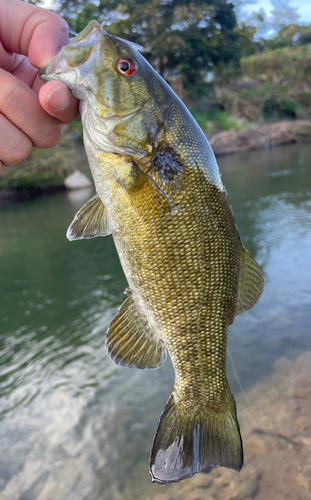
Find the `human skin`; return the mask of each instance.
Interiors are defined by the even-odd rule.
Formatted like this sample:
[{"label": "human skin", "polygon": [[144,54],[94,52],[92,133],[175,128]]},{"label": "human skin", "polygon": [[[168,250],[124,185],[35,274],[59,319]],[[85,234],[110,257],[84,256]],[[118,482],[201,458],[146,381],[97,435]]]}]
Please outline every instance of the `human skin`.
[{"label": "human skin", "polygon": [[18,0],[0,0],[0,174],[3,165],[8,166],[16,165],[25,159],[31,154],[33,147],[42,148],[48,148],[56,145],[61,140],[63,124],[73,121],[78,115],[78,102],[63,83],[56,81],[52,81],[45,84],[38,78],[38,68],[42,68],[50,62],[64,44],[68,43],[68,33],[63,29],[67,27],[67,23],[59,16],[42,8],[31,5]]}]

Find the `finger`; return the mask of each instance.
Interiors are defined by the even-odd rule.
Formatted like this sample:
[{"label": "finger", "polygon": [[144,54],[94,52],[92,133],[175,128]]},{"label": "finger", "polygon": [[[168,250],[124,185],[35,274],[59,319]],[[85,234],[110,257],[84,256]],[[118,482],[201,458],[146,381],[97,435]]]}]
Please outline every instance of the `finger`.
[{"label": "finger", "polygon": [[64,84],[56,80],[46,83],[41,89],[39,93],[39,100],[44,110],[52,116],[65,123],[69,123],[75,120],[79,116],[78,100],[75,98]]},{"label": "finger", "polygon": [[[25,83],[37,93],[43,84],[42,80],[40,86],[37,83],[41,79],[37,78],[38,73],[38,69],[31,65],[29,59],[25,56],[14,53],[15,54],[9,54],[2,48],[0,42],[0,68],[1,68],[12,74],[17,78]],[[36,81],[36,88],[34,88],[34,82]]]},{"label": "finger", "polygon": [[0,128],[1,132],[0,139],[0,163],[4,165],[9,166],[15,165],[19,163],[25,159],[31,154],[33,147],[31,140],[20,130],[9,121],[4,115],[0,114]]},{"label": "finger", "polygon": [[60,141],[62,134],[62,127],[59,121],[52,117],[44,111],[40,104],[37,96],[27,85],[20,81],[10,74],[0,69],[0,112],[6,116],[9,120],[29,137],[35,147],[42,148],[46,148],[54,146]]},{"label": "finger", "polygon": [[3,45],[7,52],[22,54],[29,57],[31,64],[36,67],[41,68],[50,62],[62,46],[68,43],[68,34],[62,29],[68,25],[63,19],[56,14],[42,8],[34,6],[18,0],[0,0],[0,32]]},{"label": "finger", "polygon": [[19,61],[14,70],[3,68],[1,69],[6,69],[7,71],[13,75],[18,79],[22,81],[26,84],[31,88],[33,88],[33,83],[38,73],[38,70],[31,65],[28,59],[24,56],[21,56],[15,55],[20,58]]}]

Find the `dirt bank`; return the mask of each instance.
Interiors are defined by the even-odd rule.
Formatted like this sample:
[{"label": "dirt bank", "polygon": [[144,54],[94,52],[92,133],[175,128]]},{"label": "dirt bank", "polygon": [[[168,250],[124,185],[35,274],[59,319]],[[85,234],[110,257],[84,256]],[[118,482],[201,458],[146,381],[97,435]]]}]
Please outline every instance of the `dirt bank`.
[{"label": "dirt bank", "polygon": [[210,144],[216,156],[243,152],[247,151],[274,147],[299,142],[311,141],[311,121],[304,120],[298,121],[284,121],[262,126],[256,129],[238,132],[234,131],[229,131],[217,133],[209,139]]}]

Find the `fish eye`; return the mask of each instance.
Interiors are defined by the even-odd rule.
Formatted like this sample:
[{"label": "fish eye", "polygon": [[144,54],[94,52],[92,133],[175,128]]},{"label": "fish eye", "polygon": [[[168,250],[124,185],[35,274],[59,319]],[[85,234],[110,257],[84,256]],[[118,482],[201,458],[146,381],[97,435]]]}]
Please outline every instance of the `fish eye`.
[{"label": "fish eye", "polygon": [[117,68],[120,73],[125,75],[128,76],[132,75],[136,70],[136,68],[135,64],[131,59],[127,58],[120,58],[117,62]]}]

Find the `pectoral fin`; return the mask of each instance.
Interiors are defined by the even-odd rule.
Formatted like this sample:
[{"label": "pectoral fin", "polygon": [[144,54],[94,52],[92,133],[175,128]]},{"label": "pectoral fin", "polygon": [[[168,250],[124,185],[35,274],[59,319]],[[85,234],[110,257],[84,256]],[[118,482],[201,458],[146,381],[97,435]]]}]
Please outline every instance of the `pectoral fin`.
[{"label": "pectoral fin", "polygon": [[148,174],[137,164],[135,166],[139,175],[139,176],[143,181],[147,182],[154,191],[160,203],[166,205],[170,210],[173,215],[177,212],[177,208],[159,185],[152,177]]},{"label": "pectoral fin", "polygon": [[121,306],[116,316],[109,327],[106,339],[106,345],[109,355],[114,362],[123,366],[143,369],[146,368],[157,368],[166,360],[166,350],[163,341],[154,334],[150,329],[147,323],[137,310],[133,297],[129,296]]},{"label": "pectoral fin", "polygon": [[99,196],[97,194],[89,200],[79,211],[76,215],[73,221],[69,227],[66,236],[71,241],[81,239],[88,239],[100,236],[111,235],[112,229],[107,216],[106,210]]},{"label": "pectoral fin", "polygon": [[257,302],[264,288],[264,278],[263,273],[260,267],[247,250],[242,248],[241,251],[241,266],[237,306],[235,313],[236,315],[249,309]]}]

